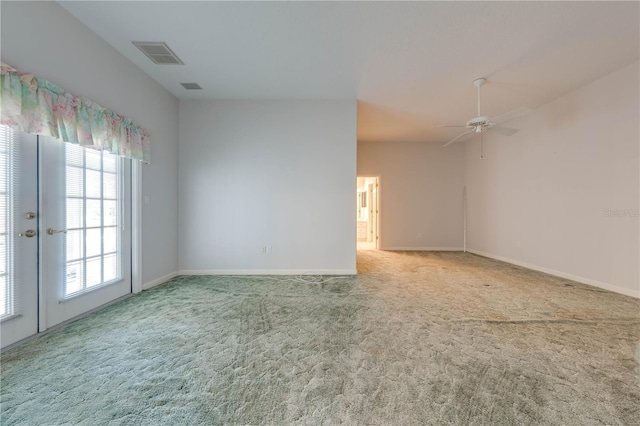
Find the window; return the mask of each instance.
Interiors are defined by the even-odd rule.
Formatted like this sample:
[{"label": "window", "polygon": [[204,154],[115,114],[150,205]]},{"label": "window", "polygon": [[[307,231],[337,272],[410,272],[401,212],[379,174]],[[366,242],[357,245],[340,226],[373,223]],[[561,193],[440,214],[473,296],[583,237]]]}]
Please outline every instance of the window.
[{"label": "window", "polygon": [[65,144],[66,169],[66,265],[65,272],[66,276],[64,292],[66,298],[105,285],[121,280],[121,260],[120,251],[122,222],[122,160],[117,156],[107,153],[83,148],[77,145]]}]

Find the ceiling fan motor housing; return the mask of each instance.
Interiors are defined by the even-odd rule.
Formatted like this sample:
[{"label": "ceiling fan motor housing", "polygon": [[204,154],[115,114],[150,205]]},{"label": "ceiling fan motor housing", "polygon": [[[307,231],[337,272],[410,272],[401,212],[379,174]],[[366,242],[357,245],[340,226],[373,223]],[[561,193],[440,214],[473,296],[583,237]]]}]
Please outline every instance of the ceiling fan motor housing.
[{"label": "ceiling fan motor housing", "polygon": [[492,123],[490,121],[490,117],[486,116],[480,116],[471,119],[466,123],[466,127],[468,128],[475,129],[476,132],[479,132],[487,128],[491,127]]}]

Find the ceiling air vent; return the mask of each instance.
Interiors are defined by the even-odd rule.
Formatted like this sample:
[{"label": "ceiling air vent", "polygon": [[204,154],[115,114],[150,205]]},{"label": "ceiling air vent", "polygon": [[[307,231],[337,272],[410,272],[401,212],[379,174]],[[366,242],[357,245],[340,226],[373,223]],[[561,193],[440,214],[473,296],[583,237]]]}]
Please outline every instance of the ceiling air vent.
[{"label": "ceiling air vent", "polygon": [[135,42],[134,40],[133,44],[137,47],[153,62],[160,65],[173,64],[177,64],[184,65],[184,64],[167,45],[165,42]]},{"label": "ceiling air vent", "polygon": [[197,83],[180,83],[185,89],[190,90],[200,90],[203,88]]}]

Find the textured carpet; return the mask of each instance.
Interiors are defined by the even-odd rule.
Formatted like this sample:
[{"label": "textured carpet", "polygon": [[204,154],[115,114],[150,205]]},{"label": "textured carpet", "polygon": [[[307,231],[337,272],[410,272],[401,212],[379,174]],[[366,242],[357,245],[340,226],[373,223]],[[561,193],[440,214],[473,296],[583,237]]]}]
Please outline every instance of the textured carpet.
[{"label": "textured carpet", "polygon": [[366,252],[358,253],[358,277],[239,277],[185,276],[128,299],[2,354],[1,365],[1,421],[3,425],[130,425],[263,424],[464,425],[640,425],[640,381],[634,353],[640,340],[640,300],[468,254],[458,253]]}]

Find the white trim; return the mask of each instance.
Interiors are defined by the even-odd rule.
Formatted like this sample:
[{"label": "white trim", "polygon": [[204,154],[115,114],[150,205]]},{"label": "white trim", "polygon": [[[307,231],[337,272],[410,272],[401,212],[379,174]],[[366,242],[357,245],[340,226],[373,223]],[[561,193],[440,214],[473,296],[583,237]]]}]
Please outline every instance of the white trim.
[{"label": "white trim", "polygon": [[139,161],[131,160],[131,283],[132,293],[138,293],[143,290],[141,262],[142,256],[142,216],[141,211],[142,204],[141,199],[142,167]]},{"label": "white trim", "polygon": [[461,247],[384,247],[379,250],[388,251],[461,251],[464,249]]},{"label": "white trim", "polygon": [[179,274],[179,273],[175,271],[171,273],[142,284],[142,290],[146,290],[164,283],[172,279],[181,274]]},{"label": "white trim", "polygon": [[547,268],[515,260],[468,248],[467,251],[474,254],[512,264],[533,270],[545,273],[596,287],[636,298],[640,298],[640,291],[637,291],[615,285],[594,280],[570,274]]},{"label": "white trim", "polygon": [[357,275],[357,270],[353,269],[323,269],[319,270],[297,269],[276,269],[272,270],[256,269],[241,270],[237,269],[230,270],[220,269],[213,270],[180,270],[177,275]]},{"label": "white trim", "polygon": [[[44,285],[45,269],[47,259],[44,256],[40,262],[41,254],[39,251],[37,255],[38,261],[38,299],[37,303],[38,327],[36,335],[47,330],[48,326],[47,318],[48,316],[46,299],[48,298],[47,286]],[[37,224],[39,230],[45,230],[45,225],[43,210],[45,205],[44,200],[44,191],[40,190],[44,187],[44,158],[43,151],[40,147],[40,135],[32,135],[36,138],[37,144],[37,172],[38,180],[37,184],[38,188],[38,213]],[[44,247],[44,242],[45,232],[39,232],[38,239],[38,247]]]}]

